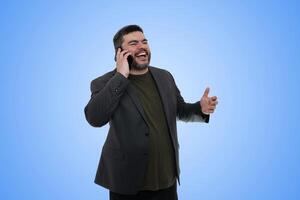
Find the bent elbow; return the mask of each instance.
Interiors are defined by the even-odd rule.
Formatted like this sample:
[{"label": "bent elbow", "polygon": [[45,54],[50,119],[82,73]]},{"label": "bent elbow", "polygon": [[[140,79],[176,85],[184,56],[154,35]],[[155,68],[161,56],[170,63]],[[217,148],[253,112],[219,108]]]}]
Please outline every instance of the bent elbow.
[{"label": "bent elbow", "polygon": [[86,119],[91,126],[96,127],[100,127],[104,126],[107,122],[107,120],[101,120],[101,118],[98,113],[97,115],[95,112],[90,112],[88,108],[88,106],[86,106],[84,110],[85,116]]}]

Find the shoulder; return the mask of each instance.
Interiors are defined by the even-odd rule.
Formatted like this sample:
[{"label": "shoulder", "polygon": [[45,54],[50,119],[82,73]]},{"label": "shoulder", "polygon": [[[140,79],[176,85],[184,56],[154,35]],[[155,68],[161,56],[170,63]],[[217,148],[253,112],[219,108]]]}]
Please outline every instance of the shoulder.
[{"label": "shoulder", "polygon": [[165,69],[152,66],[149,66],[149,70],[153,73],[158,74],[158,75],[168,77],[173,79],[173,77],[171,73],[167,70]]},{"label": "shoulder", "polygon": [[116,69],[113,70],[108,72],[96,78],[91,81],[91,85],[98,85],[104,83],[105,83],[111,79],[114,75],[116,73]]},{"label": "shoulder", "polygon": [[156,67],[150,66],[149,65],[149,69],[152,74],[153,75],[161,79],[162,80],[169,81],[171,83],[175,83],[175,81],[172,75],[168,70]]}]

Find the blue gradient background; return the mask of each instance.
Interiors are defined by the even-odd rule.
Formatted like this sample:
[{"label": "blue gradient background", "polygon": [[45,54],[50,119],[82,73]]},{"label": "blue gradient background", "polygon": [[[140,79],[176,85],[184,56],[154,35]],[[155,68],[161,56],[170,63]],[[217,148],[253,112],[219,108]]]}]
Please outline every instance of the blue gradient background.
[{"label": "blue gradient background", "polygon": [[143,27],[152,51],[152,65],[167,69],[172,73],[186,101],[193,102],[200,98],[206,86],[211,86],[211,95],[219,96],[219,105],[208,124],[178,122],[180,148],[181,184],[178,188],[179,200],[237,200],[284,199],[293,200],[300,199],[299,186],[300,182],[299,91],[299,52],[300,40],[299,12],[300,6],[299,1],[281,1],[110,1],[1,1],[0,7],[1,43],[0,53],[1,67],[1,147],[0,183],[1,199],[52,199],[108,199],[108,191],[93,183],[103,143],[109,126],[94,129],[86,122],[83,110],[90,97],[90,81],[114,68],[112,37],[117,30],[127,24],[138,24]]}]

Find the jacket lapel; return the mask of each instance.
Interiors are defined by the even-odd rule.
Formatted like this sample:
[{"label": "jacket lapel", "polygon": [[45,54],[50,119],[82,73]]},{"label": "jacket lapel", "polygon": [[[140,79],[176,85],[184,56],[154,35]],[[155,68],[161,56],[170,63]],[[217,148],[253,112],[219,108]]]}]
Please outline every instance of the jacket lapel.
[{"label": "jacket lapel", "polygon": [[143,108],[139,99],[138,98],[137,94],[136,94],[134,86],[130,83],[129,83],[127,87],[126,93],[127,91],[127,93],[130,97],[140,113],[147,125],[149,126],[147,121],[146,118]]},{"label": "jacket lapel", "polygon": [[150,71],[153,77],[161,99],[165,113],[168,124],[170,126],[169,109],[168,98],[166,94],[168,93],[168,92],[165,86],[166,86],[166,84],[161,77],[159,70],[155,68],[151,67],[149,67],[149,71]]},{"label": "jacket lapel", "polygon": [[[126,92],[129,96],[137,108],[139,112],[143,118],[146,124],[149,126],[147,121],[145,115],[143,108],[139,99],[138,98],[137,94],[136,94],[134,86],[130,83],[129,83],[127,87]],[[116,67],[113,71],[113,75],[115,74],[117,70],[116,71]]]}]

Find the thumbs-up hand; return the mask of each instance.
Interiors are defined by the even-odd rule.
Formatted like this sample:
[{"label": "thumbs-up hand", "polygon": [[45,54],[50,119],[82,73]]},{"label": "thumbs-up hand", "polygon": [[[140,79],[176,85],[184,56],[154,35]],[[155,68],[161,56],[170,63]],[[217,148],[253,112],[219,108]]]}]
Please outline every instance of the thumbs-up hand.
[{"label": "thumbs-up hand", "polygon": [[208,96],[210,88],[208,86],[205,90],[203,95],[200,101],[201,108],[203,113],[205,114],[209,114],[214,112],[215,109],[217,104],[218,104],[217,97],[215,96],[210,97]]}]

